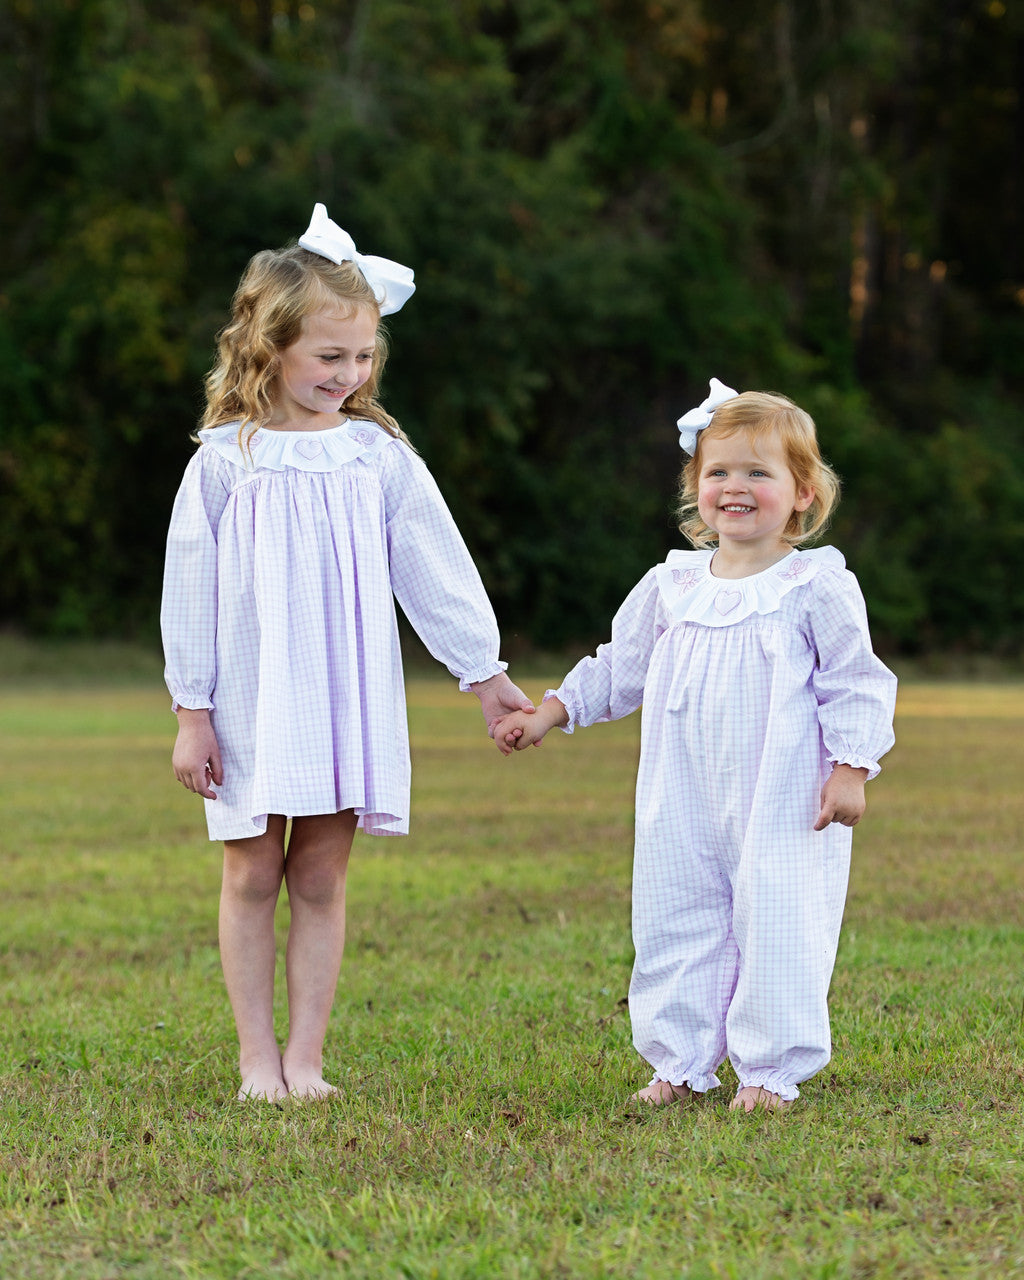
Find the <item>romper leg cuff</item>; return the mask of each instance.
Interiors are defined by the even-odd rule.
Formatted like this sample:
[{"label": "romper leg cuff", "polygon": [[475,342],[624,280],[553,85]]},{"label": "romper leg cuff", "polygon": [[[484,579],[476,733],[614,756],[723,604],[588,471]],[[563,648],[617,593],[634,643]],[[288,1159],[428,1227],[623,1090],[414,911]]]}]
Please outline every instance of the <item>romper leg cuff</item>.
[{"label": "romper leg cuff", "polygon": [[658,1082],[666,1082],[678,1087],[684,1085],[694,1093],[704,1093],[714,1088],[720,1087],[721,1082],[714,1073],[657,1072],[648,1084],[652,1085]]},{"label": "romper leg cuff", "polygon": [[755,1072],[740,1078],[739,1089],[750,1087],[759,1088],[779,1096],[782,1101],[789,1102],[796,1100],[800,1095],[796,1085],[780,1078],[776,1072]]}]

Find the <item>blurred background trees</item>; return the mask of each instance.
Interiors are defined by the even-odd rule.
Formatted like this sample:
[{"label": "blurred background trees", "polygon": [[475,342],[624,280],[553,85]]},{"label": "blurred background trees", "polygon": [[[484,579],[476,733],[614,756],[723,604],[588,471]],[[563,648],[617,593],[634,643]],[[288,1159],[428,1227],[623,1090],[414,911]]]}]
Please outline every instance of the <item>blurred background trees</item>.
[{"label": "blurred background trees", "polygon": [[4,133],[0,236],[0,624],[40,634],[153,636],[166,522],[201,404],[200,385],[239,273],[254,251],[296,238],[318,199],[364,248],[415,267],[416,299],[394,320],[384,397],[429,461],[479,562],[507,637],[547,647],[602,639],[612,610],[647,566],[680,542],[671,514],[679,463],[674,418],[705,396],[708,378],[788,393],[815,414],[826,452],[845,479],[845,499],[831,536],[862,580],[880,647],[888,652],[972,651],[1019,657],[1024,595],[1015,584],[1024,553],[1024,278],[1021,213],[1024,166],[1024,12],[999,0],[784,0],[716,5],[707,0],[196,0],[11,0],[0,12],[0,104]]}]

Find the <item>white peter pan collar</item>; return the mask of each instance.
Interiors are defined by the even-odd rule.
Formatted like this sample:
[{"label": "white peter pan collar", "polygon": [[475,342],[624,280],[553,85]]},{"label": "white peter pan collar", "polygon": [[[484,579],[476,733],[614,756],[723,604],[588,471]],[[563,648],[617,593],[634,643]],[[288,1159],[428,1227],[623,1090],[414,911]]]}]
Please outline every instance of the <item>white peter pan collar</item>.
[{"label": "white peter pan collar", "polygon": [[659,591],[674,621],[688,621],[715,627],[732,625],[754,614],[770,614],[778,609],[782,600],[791,590],[810,581],[821,568],[840,569],[845,568],[845,559],[834,546],[808,550],[796,550],[762,572],[743,579],[723,579],[714,577],[709,570],[714,550],[670,552],[665,562],[656,568]]},{"label": "white peter pan collar", "polygon": [[238,442],[239,426],[237,422],[201,430],[198,435],[201,441],[234,464],[248,471],[259,469],[281,471],[291,468],[309,472],[327,472],[336,470],[357,458],[378,452],[396,439],[374,423],[361,420],[345,420],[336,427],[315,431],[281,431],[262,428],[240,446]]}]

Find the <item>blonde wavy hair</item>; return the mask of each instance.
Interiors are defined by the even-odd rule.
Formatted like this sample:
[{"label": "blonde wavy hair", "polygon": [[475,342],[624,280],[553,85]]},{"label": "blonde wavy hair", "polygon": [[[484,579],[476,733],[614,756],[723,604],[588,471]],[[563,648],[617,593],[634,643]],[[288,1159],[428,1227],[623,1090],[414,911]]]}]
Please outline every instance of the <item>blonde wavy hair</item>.
[{"label": "blonde wavy hair", "polygon": [[377,401],[380,381],[388,350],[386,335],[379,323],[380,313],[374,292],[354,262],[337,263],[292,244],[282,249],[260,251],[249,262],[233,297],[230,322],[217,334],[217,358],[205,379],[206,407],[199,426],[203,429],[239,421],[239,445],[244,445],[272,417],[279,354],[299,338],[305,317],[326,308],[339,306],[348,313],[364,307],[376,317],[378,324],[371,375],[345,402],[344,411],[349,417],[374,421],[390,434],[410,443],[399,425]]},{"label": "blonde wavy hair", "polygon": [[697,502],[698,486],[707,442],[746,433],[754,443],[767,436],[774,436],[780,443],[797,488],[811,488],[815,496],[806,511],[793,512],[782,536],[792,546],[813,538],[826,528],[839,498],[840,484],[838,476],[821,456],[814,422],[810,415],[784,396],[762,392],[747,392],[720,405],[713,415],[710,424],[698,433],[694,456],[685,465],[681,475],[677,516],[680,530],[696,548],[717,546],[717,534],[707,526],[699,514]]}]

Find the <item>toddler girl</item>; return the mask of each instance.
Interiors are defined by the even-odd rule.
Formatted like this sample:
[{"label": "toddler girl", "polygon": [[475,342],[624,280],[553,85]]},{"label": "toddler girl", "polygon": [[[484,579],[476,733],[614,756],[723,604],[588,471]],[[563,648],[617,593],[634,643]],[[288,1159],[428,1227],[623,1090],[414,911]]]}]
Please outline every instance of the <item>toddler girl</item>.
[{"label": "toddler girl", "polygon": [[[208,382],[203,429],[175,501],[168,539],[162,615],[167,681],[180,724],[172,762],[178,781],[205,798],[210,839],[225,841],[219,929],[223,968],[240,1041],[241,1098],[321,1097],[335,1091],[322,1077],[322,1050],[344,948],[346,866],[356,826],[378,836],[408,832],[410,764],[394,596],[431,652],[479,698],[489,727],[506,712],[531,706],[504,672],[494,615],[467,550],[428,471],[376,397],[386,350],[379,317],[398,311],[414,290],[412,271],[386,259],[361,254],[319,203],[299,245],[256,254],[243,274]],[[274,1033],[275,906],[284,880],[292,913],[287,948],[289,1035],[282,1055]]]},{"label": "toddler girl", "polygon": [[838,494],[837,478],[820,456],[812,418],[783,396],[735,392],[712,379],[710,397],[680,420],[681,444],[692,457],[683,470],[680,527],[697,549],[672,552],[634,588],[613,619],[611,641],[580,662],[533,715],[512,714],[495,727],[495,742],[505,755],[540,741],[547,731],[624,717],[643,703],[633,890],[634,968],[628,1000],[636,1048],[653,1067],[653,1080],[635,1097],[654,1106],[683,1100],[720,1084],[714,1072],[728,1054],[740,1083],[732,1107],[772,1109],[796,1099],[799,1085],[826,1065],[831,1051],[827,998],[845,898],[853,827],[865,811],[864,785],[891,744],[896,679],[872,653],[862,596],[837,549],[799,549],[825,525]]}]

